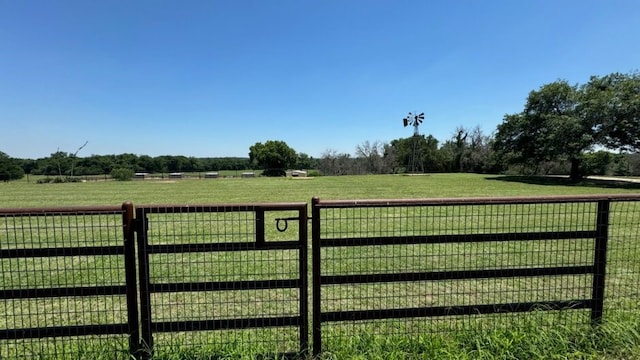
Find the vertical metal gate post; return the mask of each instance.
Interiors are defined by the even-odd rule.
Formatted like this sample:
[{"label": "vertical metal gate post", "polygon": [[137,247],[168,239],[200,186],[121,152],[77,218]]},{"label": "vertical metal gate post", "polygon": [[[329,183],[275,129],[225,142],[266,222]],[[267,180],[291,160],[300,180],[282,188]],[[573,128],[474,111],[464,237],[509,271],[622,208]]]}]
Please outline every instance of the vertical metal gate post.
[{"label": "vertical metal gate post", "polygon": [[599,200],[597,207],[596,232],[594,260],[594,270],[592,295],[591,320],[592,324],[597,325],[601,323],[603,312],[605,285],[605,279],[607,254],[609,218],[610,206],[610,200]]},{"label": "vertical metal gate post", "polygon": [[320,200],[315,196],[312,200],[312,287],[313,285],[312,294],[313,298],[312,307],[313,317],[312,321],[313,331],[312,329],[313,352],[313,357],[315,358],[319,356],[322,350],[321,335],[321,285],[320,281],[321,277],[320,266],[320,234],[320,210],[318,206]]},{"label": "vertical metal gate post", "polygon": [[300,310],[301,322],[299,330],[300,348],[304,355],[308,354],[309,346],[309,314],[308,269],[308,218],[306,204],[304,208],[299,210],[299,246],[300,244],[299,259],[300,289]]},{"label": "vertical metal gate post", "polygon": [[137,278],[135,262],[135,253],[136,249],[135,242],[134,213],[134,208],[132,202],[126,202],[122,205],[123,213],[123,229],[125,245],[124,253],[126,292],[129,335],[129,354],[139,360],[140,336],[139,327],[137,294],[138,294],[136,282]]},{"label": "vertical metal gate post", "polygon": [[152,354],[153,342],[151,331],[150,296],[149,287],[149,262],[147,250],[148,238],[147,229],[148,231],[148,221],[145,210],[140,208],[136,210],[136,224],[138,252],[139,283],[141,334],[140,338],[141,342],[139,350],[140,358],[144,360],[150,358]]}]

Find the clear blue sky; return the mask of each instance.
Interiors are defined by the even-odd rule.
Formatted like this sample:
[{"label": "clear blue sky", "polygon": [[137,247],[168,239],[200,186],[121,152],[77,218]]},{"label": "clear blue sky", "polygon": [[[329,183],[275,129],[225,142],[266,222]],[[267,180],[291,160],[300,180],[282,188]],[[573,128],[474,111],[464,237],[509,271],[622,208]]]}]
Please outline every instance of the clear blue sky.
[{"label": "clear blue sky", "polygon": [[155,156],[166,154],[202,157],[247,156],[250,145],[269,140],[283,140],[297,151],[318,157],[328,149],[353,154],[357,145],[367,141],[384,141],[411,136],[412,129],[402,127],[402,119],[409,111],[425,112],[427,118],[419,130],[443,141],[451,137],[457,125],[473,128],[478,124],[486,134],[493,132],[506,113],[521,112],[527,93],[559,78],[582,84],[592,75],[638,70],[640,62],[640,0],[500,0],[411,0],[225,0],[73,1],[0,0],[0,151],[19,158],[42,158],[58,150],[73,152],[87,140],[89,144],[77,155],[134,153]]}]

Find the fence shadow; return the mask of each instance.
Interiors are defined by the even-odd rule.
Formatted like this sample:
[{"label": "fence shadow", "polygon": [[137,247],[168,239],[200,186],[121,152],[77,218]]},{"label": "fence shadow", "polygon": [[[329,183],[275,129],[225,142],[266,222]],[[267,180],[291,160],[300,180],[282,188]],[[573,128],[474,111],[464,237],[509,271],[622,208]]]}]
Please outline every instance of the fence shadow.
[{"label": "fence shadow", "polygon": [[567,177],[553,176],[527,176],[506,175],[502,176],[489,176],[484,179],[508,182],[516,182],[535,185],[566,186],[607,188],[636,190],[640,188],[640,183],[621,180],[607,179],[599,179],[587,178],[577,181],[572,180]]}]

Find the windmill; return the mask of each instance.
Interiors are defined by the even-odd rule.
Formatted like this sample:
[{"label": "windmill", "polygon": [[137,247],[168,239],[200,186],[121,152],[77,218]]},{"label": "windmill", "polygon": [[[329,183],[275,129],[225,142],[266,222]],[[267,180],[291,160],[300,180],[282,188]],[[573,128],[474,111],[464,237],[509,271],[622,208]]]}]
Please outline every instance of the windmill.
[{"label": "windmill", "polygon": [[419,114],[414,114],[410,112],[403,120],[404,126],[406,127],[410,125],[414,126],[414,136],[415,136],[419,135],[418,128],[419,125],[423,122],[424,118],[424,114],[423,112]]},{"label": "windmill", "polygon": [[414,131],[411,157],[410,160],[410,167],[409,172],[413,173],[417,172],[417,163],[416,159],[418,150],[419,135],[418,126],[423,122],[424,118],[424,113],[416,114],[409,112],[407,116],[403,120],[404,127],[410,126],[410,125],[414,127]]}]

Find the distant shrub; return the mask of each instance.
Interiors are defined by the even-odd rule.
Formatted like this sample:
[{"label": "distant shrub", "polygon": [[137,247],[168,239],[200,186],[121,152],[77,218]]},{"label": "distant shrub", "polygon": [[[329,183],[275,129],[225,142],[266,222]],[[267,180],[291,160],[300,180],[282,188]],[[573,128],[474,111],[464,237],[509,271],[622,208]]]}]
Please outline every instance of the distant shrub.
[{"label": "distant shrub", "polygon": [[267,169],[262,172],[262,176],[275,177],[284,177],[286,176],[286,172],[284,169],[278,168],[275,168],[271,169]]},{"label": "distant shrub", "polygon": [[81,182],[81,179],[77,178],[56,176],[57,177],[47,177],[40,179],[39,178],[36,182],[39,184],[53,183],[57,184],[62,183],[70,183]]},{"label": "distant shrub", "polygon": [[131,180],[134,176],[135,174],[133,170],[126,168],[116,168],[112,170],[110,174],[113,179],[120,181],[126,181]]},{"label": "distant shrub", "polygon": [[316,170],[310,170],[307,172],[307,176],[310,177],[317,177],[322,176],[322,173],[320,171]]}]

